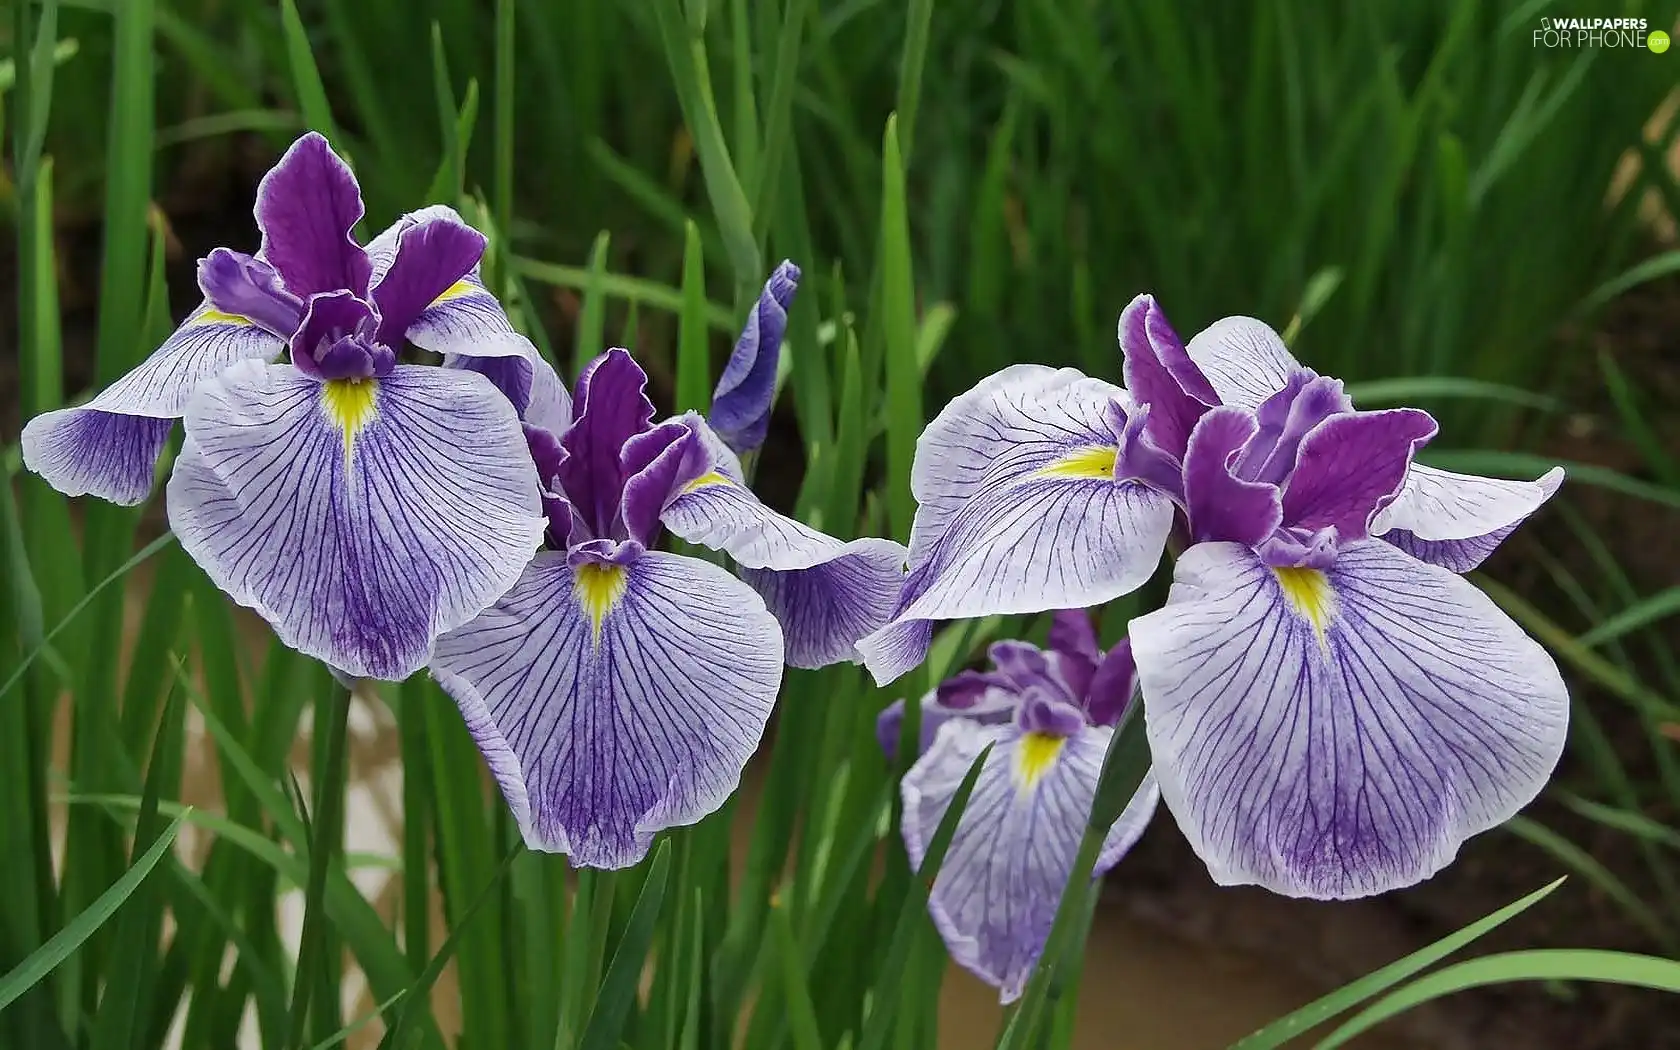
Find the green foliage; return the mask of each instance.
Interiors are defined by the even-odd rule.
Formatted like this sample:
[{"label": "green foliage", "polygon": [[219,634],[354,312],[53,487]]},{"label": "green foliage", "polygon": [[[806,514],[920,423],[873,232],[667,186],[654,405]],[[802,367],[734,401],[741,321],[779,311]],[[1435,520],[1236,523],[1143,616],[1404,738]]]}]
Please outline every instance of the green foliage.
[{"label": "green foliage", "polygon": [[[1619,198],[1606,195],[1623,155],[1662,157],[1677,131],[1640,135],[1674,80],[1672,62],[1644,53],[1534,49],[1528,35],[1544,4],[1036,0],[967,4],[714,0],[558,5],[528,0],[22,0],[13,3],[0,79],[12,163],[0,199],[17,243],[19,412],[26,417],[82,397],[64,386],[66,356],[86,350],[99,382],[125,372],[167,331],[166,226],[153,204],[243,134],[274,154],[302,127],[321,129],[355,162],[375,229],[401,212],[444,198],[491,236],[484,276],[550,358],[578,365],[628,331],[667,405],[703,409],[723,354],[775,259],[794,258],[807,275],[789,320],[777,436],[797,430],[805,470],[789,508],[835,535],[906,534],[913,511],[907,469],[924,419],[983,374],[1020,360],[1067,364],[1118,379],[1112,320],[1130,296],[1151,289],[1185,333],[1231,311],[1268,318],[1315,368],[1345,377],[1364,404],[1419,402],[1444,418],[1442,466],[1535,476],[1550,462],[1518,448],[1601,385],[1640,468],[1574,467],[1571,484],[1659,514],[1680,506],[1680,471],[1639,382],[1556,335],[1676,269],[1676,253],[1649,255],[1636,205],[1680,200],[1672,174],[1649,162]],[[960,807],[954,807],[922,873],[908,872],[896,827],[896,778],[874,745],[875,713],[893,698],[854,667],[789,672],[752,815],[743,800],[662,840],[648,862],[628,872],[583,872],[523,849],[451,702],[424,679],[365,696],[396,715],[404,817],[392,921],[349,878],[368,859],[342,849],[347,691],[278,643],[259,653],[234,627],[222,598],[146,513],[66,501],[18,468],[7,447],[0,513],[0,1046],[159,1048],[179,1012],[184,1050],[230,1046],[250,1006],[263,1046],[431,1048],[922,1048],[933,1044],[944,956],[925,914],[925,890]],[[1680,928],[1680,892],[1673,884],[1680,666],[1661,632],[1680,608],[1673,589],[1630,580],[1611,545],[1567,506],[1568,541],[1592,567],[1537,555],[1555,595],[1485,581],[1491,593],[1561,658],[1578,687],[1568,812],[1635,843],[1643,878],[1615,871],[1536,817],[1511,829],[1596,886],[1663,944]],[[1674,990],[1672,963],[1603,953],[1518,953],[1462,963],[1402,984],[1550,892],[1551,887],[1293,1014],[1238,1045],[1272,1047],[1382,994],[1329,1038],[1332,1043],[1430,997],[1493,980],[1617,980]],[[1093,888],[1076,871],[1041,966],[999,1038],[1008,1047],[1067,1047]],[[99,304],[93,347],[65,346],[54,221],[100,220]],[[1086,862],[1148,763],[1137,721],[1116,735],[1082,855]],[[945,632],[910,694],[965,663],[1009,625],[995,619]],[[180,780],[186,747],[214,756],[222,808],[187,808]],[[375,1011],[340,1017],[339,976],[346,964],[366,975]],[[312,707],[310,802],[292,787],[291,748]],[[306,902],[300,951],[284,944],[275,899],[295,888]],[[1601,723],[1617,716],[1641,730],[1637,773]],[[59,705],[67,702],[73,742],[64,768],[48,768]],[[210,843],[189,865],[168,850],[187,824]],[[451,963],[459,998],[442,1005],[432,990]]]}]

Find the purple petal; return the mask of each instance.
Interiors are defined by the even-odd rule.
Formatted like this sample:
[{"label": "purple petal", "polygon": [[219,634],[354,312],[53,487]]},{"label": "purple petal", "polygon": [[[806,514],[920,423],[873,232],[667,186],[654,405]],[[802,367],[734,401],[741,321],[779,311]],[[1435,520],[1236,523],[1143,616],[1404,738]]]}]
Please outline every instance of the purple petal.
[{"label": "purple petal", "polygon": [[1309,433],[1330,416],[1353,412],[1353,406],[1340,381],[1303,370],[1290,376],[1285,386],[1263,402],[1255,414],[1259,430],[1232,467],[1236,475],[1246,480],[1275,484],[1282,484],[1296,465],[1301,445]]},{"label": "purple petal", "polygon": [[[902,781],[904,842],[912,864],[921,865],[929,843],[963,779],[988,743],[992,745],[929,897],[930,913],[954,960],[999,990],[1001,1002],[1011,1002],[1021,993],[1039,957],[1076,857],[1112,729],[1091,727],[1063,740],[1041,738],[1012,726],[984,727],[962,719],[946,723],[931,747]],[[1106,837],[1092,877],[1103,875],[1137,841],[1152,815],[1160,793],[1148,776]]]},{"label": "purple petal", "polygon": [[523,430],[528,450],[536,468],[540,486],[543,512],[548,524],[547,536],[552,546],[561,550],[569,548],[575,521],[572,505],[560,490],[558,477],[567,453],[556,436],[543,428],[525,423]]},{"label": "purple petal", "polygon": [[1272,534],[1282,520],[1281,494],[1275,485],[1243,480],[1235,476],[1232,466],[1244,447],[1256,436],[1258,426],[1254,416],[1244,409],[1219,406],[1202,417],[1192,432],[1184,463],[1184,489],[1192,538],[1197,541],[1228,540],[1254,546]]},{"label": "purple petal", "polygon": [[367,254],[355,241],[352,231],[365,212],[354,174],[319,133],[309,132],[298,139],[260,182],[254,211],[263,242],[260,253],[280,274],[288,291],[302,300],[314,294],[345,289],[358,296],[366,296],[372,267]]},{"label": "purple petal", "polygon": [[739,574],[762,598],[784,631],[787,664],[801,668],[818,668],[841,662],[857,662],[856,641],[886,624],[896,606],[906,549],[891,540],[862,537],[845,543],[829,560],[801,569],[780,570],[742,566]]},{"label": "purple petal", "polygon": [[1082,608],[1055,610],[1047,639],[1051,649],[1060,653],[1084,657],[1094,664],[1102,658],[1100,645],[1088,610]]},{"label": "purple petal", "polygon": [[1166,453],[1181,460],[1193,425],[1205,410],[1220,403],[1215,391],[1193,361],[1152,296],[1146,294],[1137,296],[1122,314],[1119,323],[1119,342],[1124,358],[1125,384],[1134,399],[1149,406],[1150,438]]},{"label": "purple petal", "polygon": [[371,293],[381,318],[377,339],[389,345],[398,346],[409,327],[440,297],[447,294],[476,268],[486,244],[485,236],[464,223],[438,218],[412,224],[399,233],[394,257],[389,267]]},{"label": "purple petal", "polygon": [[573,569],[559,553],[541,553],[513,588],[473,623],[440,639],[432,672],[457,702],[531,849],[567,853],[575,866],[626,868],[644,858],[656,831],[694,823],[717,809],[733,791],[765,728],[782,678],[780,630],[751,590],[716,565],[651,551],[624,569]]},{"label": "purple petal", "polygon": [[1255,410],[1272,394],[1285,386],[1290,376],[1301,369],[1276,332],[1262,322],[1249,317],[1233,316],[1217,321],[1191,339],[1186,352],[1208,381],[1222,403]]},{"label": "purple petal", "polygon": [[44,413],[26,423],[20,439],[24,465],[66,496],[93,495],[121,505],[138,505],[150,492],[157,458],[167,440],[171,419],[181,416],[194,388],[238,360],[276,357],[285,344],[247,319],[219,313],[206,305],[201,306],[148,358],[83,405]]},{"label": "purple petal", "polygon": [[568,453],[560,477],[567,496],[595,537],[612,537],[623,493],[624,481],[619,456],[628,438],[649,428],[655,409],[645,393],[647,376],[626,350],[612,349],[588,364],[580,374],[574,394],[574,424],[560,437]]},{"label": "purple petal", "polygon": [[1019,364],[994,375],[950,403],[920,436],[912,472],[912,491],[919,502],[909,552],[910,570],[893,624],[858,643],[877,682],[885,685],[914,666],[916,636],[896,633],[906,623],[1099,605],[1137,588],[1156,570],[1171,524],[1174,510],[1170,498],[1136,481],[1114,478],[1119,439],[1108,425],[1108,408],[1125,392],[1072,371]]},{"label": "purple petal", "polygon": [[278,272],[262,260],[225,248],[217,248],[199,262],[197,272],[198,284],[206,299],[219,312],[246,318],[282,339],[289,339],[303,321],[303,305],[299,297],[285,290]]},{"label": "purple petal", "polygon": [[516,580],[540,541],[543,530],[536,473],[512,407],[480,376],[432,367],[404,366],[357,386],[318,383],[291,367],[243,362],[203,386],[188,407],[186,443],[167,488],[170,521],[182,545],[223,591],[268,619],[284,643],[353,676],[400,680],[427,662],[435,637],[473,618]]},{"label": "purple petal", "polygon": [[[1003,725],[1013,722],[1020,699],[1007,683],[983,672],[968,670],[959,673],[922,697],[917,756],[925,753],[935,740],[940,726],[952,719],[961,719],[980,725]],[[889,763],[895,760],[904,717],[905,701],[900,699],[881,712],[877,719],[877,739]]]},{"label": "purple petal", "polygon": [[1563,468],[1555,468],[1532,483],[1459,474],[1413,463],[1398,497],[1374,518],[1371,531],[1418,558],[1463,573],[1477,567],[1523,521],[1556,492],[1563,480]]},{"label": "purple petal", "polygon": [[1167,607],[1130,622],[1156,776],[1180,826],[1219,884],[1257,884],[1282,894],[1320,898],[1361,897],[1417,883],[1449,864],[1464,839],[1505,821],[1535,797],[1550,775],[1565,742],[1569,698],[1552,658],[1475,587],[1448,571],[1423,564],[1377,540],[1344,546],[1332,571],[1268,569],[1253,553],[1233,544],[1196,545],[1179,561]]},{"label": "purple petal", "polygon": [[1129,704],[1136,686],[1137,675],[1132,653],[1132,644],[1129,638],[1123,638],[1109,652],[1098,666],[1086,692],[1085,711],[1092,724],[1102,726],[1115,726]]},{"label": "purple petal", "polygon": [[651,547],[660,524],[660,515],[668,499],[675,490],[686,457],[697,440],[693,432],[681,423],[673,420],[631,437],[622,449],[620,469],[625,481],[620,510],[620,518],[630,539]]},{"label": "purple petal", "polygon": [[1400,489],[1415,451],[1435,435],[1437,426],[1428,413],[1414,409],[1391,409],[1332,417],[1321,424],[1302,442],[1299,458],[1283,494],[1284,521],[1292,526],[1314,529],[1334,527],[1342,545],[1364,538],[1372,518]]},{"label": "purple petal", "polygon": [[770,276],[737,342],[714,391],[708,422],[734,451],[742,453],[761,447],[768,430],[780,350],[787,322],[787,313],[796,292],[802,271],[790,261],[784,260]]},{"label": "purple petal", "polygon": [[1047,696],[1043,691],[1036,691],[1024,697],[1018,709],[1016,723],[1024,732],[1060,738],[1072,737],[1087,725],[1083,708]]},{"label": "purple petal", "polygon": [[[371,304],[347,291],[339,291],[311,296],[301,325],[290,340],[291,361],[294,367],[314,378],[346,378],[352,375],[373,376],[372,348],[366,342],[374,333],[377,316]],[[339,371],[349,365],[346,355],[360,355],[368,371]]]}]

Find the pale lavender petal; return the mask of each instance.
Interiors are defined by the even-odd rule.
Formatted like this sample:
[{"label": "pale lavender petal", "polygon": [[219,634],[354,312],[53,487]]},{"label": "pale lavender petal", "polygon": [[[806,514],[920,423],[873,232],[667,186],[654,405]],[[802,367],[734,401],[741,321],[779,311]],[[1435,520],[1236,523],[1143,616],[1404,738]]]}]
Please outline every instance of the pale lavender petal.
[{"label": "pale lavender petal", "polygon": [[514,410],[481,376],[424,366],[398,366],[384,377],[354,386],[318,383],[293,368],[245,361],[200,388],[186,414],[188,440],[167,487],[170,522],[181,543],[220,588],[267,619],[285,644],[354,676],[399,680],[425,664],[437,635],[466,623],[513,584],[539,544],[543,529],[536,473]]},{"label": "pale lavender petal", "polygon": [[1239,479],[1232,470],[1236,457],[1257,432],[1257,422],[1252,414],[1241,408],[1218,407],[1205,414],[1192,432],[1184,463],[1184,490],[1192,538],[1197,541],[1226,540],[1253,546],[1268,538],[1282,521],[1281,494],[1275,485]]},{"label": "pale lavender petal", "polygon": [[856,641],[885,624],[895,608],[903,576],[904,546],[885,539],[861,538],[844,543],[831,559],[802,569],[780,570],[742,566],[741,577],[759,593],[785,632],[787,664],[801,668],[818,668],[841,662],[857,662]]},{"label": "pale lavender petal", "polygon": [[223,314],[205,305],[200,307],[146,360],[81,406],[43,413],[26,423],[20,439],[24,465],[66,496],[93,495],[125,506],[143,503],[151,488],[156,460],[168,438],[171,419],[180,417],[195,387],[233,363],[250,358],[274,358],[285,343],[245,318]]},{"label": "pale lavender petal", "polygon": [[1139,482],[1114,477],[1119,438],[1109,425],[1109,408],[1125,392],[1072,371],[1019,364],[994,375],[948,405],[920,436],[912,472],[912,490],[919,502],[909,552],[910,571],[893,624],[858,643],[876,682],[886,684],[915,665],[914,636],[897,633],[904,623],[1099,605],[1129,592],[1149,578],[1159,562],[1174,513],[1170,498]]},{"label": "pale lavender petal", "polygon": [[1393,529],[1383,534],[1379,538],[1421,561],[1459,573],[1467,573],[1479,567],[1518,526],[1512,525],[1481,536],[1458,540],[1421,540],[1405,529]]},{"label": "pale lavender petal", "polygon": [[1561,485],[1565,471],[1557,466],[1535,481],[1508,480],[1461,474],[1413,463],[1398,496],[1372,522],[1372,533],[1379,535],[1398,528],[1421,540],[1460,540],[1477,538],[1517,525],[1549,499]]},{"label": "pale lavender petal", "polygon": [[1220,404],[1214,389],[1201,373],[1152,295],[1138,295],[1122,313],[1119,323],[1119,344],[1123,354],[1125,383],[1133,398],[1149,408],[1149,435],[1156,445],[1172,457],[1181,459],[1194,423],[1208,407]]},{"label": "pale lavender petal", "polygon": [[1290,376],[1301,368],[1274,329],[1251,317],[1231,316],[1217,321],[1191,339],[1186,349],[1188,354],[1217,393],[1221,403],[1255,410],[1274,392],[1283,388]]},{"label": "pale lavender petal", "polygon": [[[902,780],[904,841],[912,864],[921,865],[929,843],[963,779],[988,743],[995,745],[987,757],[929,897],[930,915],[955,961],[995,987],[1006,1004],[1019,997],[1043,949],[1087,823],[1111,729],[1092,727],[1060,741],[1026,734],[1014,725],[987,727],[968,720],[951,720],[942,725],[935,743]],[[1092,878],[1110,869],[1141,835],[1160,797],[1152,779],[1147,778],[1105,838]]]},{"label": "pale lavender petal", "polygon": [[1179,561],[1167,607],[1130,622],[1156,776],[1181,829],[1219,884],[1257,884],[1287,896],[1358,898],[1413,884],[1444,868],[1466,838],[1502,823],[1536,796],[1553,770],[1565,742],[1569,698],[1552,658],[1475,587],[1447,570],[1421,563],[1379,540],[1344,546],[1333,570],[1269,569],[1249,550],[1233,544],[1197,544]]},{"label": "pale lavender petal", "polygon": [[1424,411],[1404,408],[1341,415],[1325,420],[1305,438],[1283,496],[1284,522],[1291,526],[1309,529],[1335,528],[1342,545],[1364,538],[1373,515],[1390,501],[1400,489],[1415,451],[1436,434],[1436,422]]},{"label": "pale lavender petal", "polygon": [[320,134],[311,131],[298,139],[259,184],[254,214],[263,237],[260,255],[280,273],[289,292],[301,299],[319,293],[343,289],[364,297],[368,291],[371,266],[367,253],[354,241],[353,230],[365,212],[355,176]]},{"label": "pale lavender petal", "polygon": [[531,849],[567,853],[575,866],[625,868],[644,858],[656,831],[696,822],[716,810],[735,789],[769,717],[782,676],[781,632],[753,592],[717,565],[651,551],[623,569],[572,568],[559,553],[541,553],[512,589],[472,623],[440,639],[432,668],[440,684],[455,698]]},{"label": "pale lavender petal", "polygon": [[47,412],[32,419],[24,428],[21,437],[23,464],[66,496],[92,495],[119,505],[132,506],[143,503],[151,491],[157,459],[167,441],[173,423],[172,419],[116,414],[82,407]]}]

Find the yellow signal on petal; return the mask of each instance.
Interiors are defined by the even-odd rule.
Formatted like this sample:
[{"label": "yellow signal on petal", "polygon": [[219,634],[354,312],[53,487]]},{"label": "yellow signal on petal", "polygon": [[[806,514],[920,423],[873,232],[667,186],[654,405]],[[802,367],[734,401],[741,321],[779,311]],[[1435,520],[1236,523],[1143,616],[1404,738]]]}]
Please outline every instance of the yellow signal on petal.
[{"label": "yellow signal on petal", "polygon": [[628,584],[628,570],[623,566],[598,563],[586,563],[575,568],[574,593],[583,612],[591,620],[593,640],[598,646],[604,621],[626,592]]},{"label": "yellow signal on petal", "polygon": [[196,316],[189,318],[188,324],[228,324],[248,326],[254,323],[245,316],[226,312],[213,308],[207,308]]},{"label": "yellow signal on petal", "polygon": [[680,491],[683,495],[707,487],[731,484],[730,479],[716,471],[708,471],[685,485]]},{"label": "yellow signal on petal", "polygon": [[1328,649],[1326,630],[1334,613],[1335,596],[1325,573],[1320,570],[1303,567],[1279,567],[1272,570],[1279,583],[1284,598],[1294,611],[1312,626],[1321,648]]},{"label": "yellow signal on petal", "polygon": [[329,420],[342,434],[347,475],[355,441],[359,435],[371,422],[376,414],[376,397],[379,384],[376,378],[350,378],[326,381],[323,385],[322,403]]},{"label": "yellow signal on petal", "polygon": [[1017,783],[1023,788],[1032,788],[1052,767],[1065,743],[1065,738],[1041,732],[1029,732],[1022,737],[1018,746],[1015,772]]},{"label": "yellow signal on petal", "polygon": [[435,306],[456,299],[462,298],[473,293],[476,289],[474,285],[464,279],[456,282],[437,297],[430,305]]},{"label": "yellow signal on petal", "polygon": [[1107,446],[1088,446],[1074,450],[1037,471],[1038,476],[1065,478],[1085,478],[1113,480],[1118,453],[1118,448]]}]

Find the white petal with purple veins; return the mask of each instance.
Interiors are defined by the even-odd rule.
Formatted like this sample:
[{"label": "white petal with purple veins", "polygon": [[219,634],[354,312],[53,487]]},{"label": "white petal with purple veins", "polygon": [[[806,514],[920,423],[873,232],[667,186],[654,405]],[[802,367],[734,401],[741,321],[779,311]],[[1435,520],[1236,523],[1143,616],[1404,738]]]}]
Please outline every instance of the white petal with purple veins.
[{"label": "white petal with purple veins", "polygon": [[180,417],[195,387],[240,360],[277,357],[285,342],[244,318],[215,311],[206,304],[200,306],[155,352],[84,405],[44,413],[28,422],[21,435],[23,463],[67,496],[93,495],[124,505],[138,505],[150,492],[156,460],[170,432],[169,420]]},{"label": "white petal with purple veins", "polygon": [[1400,528],[1423,540],[1458,540],[1479,537],[1516,524],[1534,512],[1559,489],[1565,470],[1557,466],[1535,481],[1508,480],[1461,474],[1413,463],[1395,500],[1376,515],[1372,527],[1373,535]]},{"label": "white petal with purple veins", "polygon": [[[987,744],[994,744],[967,803],[930,895],[930,913],[954,960],[1000,990],[1000,1000],[1007,1003],[1019,996],[1041,954],[1087,822],[1112,728],[1086,728],[1065,739],[1024,733],[1015,725],[985,726],[960,718],[942,724],[933,745],[902,781],[904,839],[911,862],[920,867],[935,832],[963,779]],[[1152,779],[1147,777],[1105,838],[1093,878],[1107,871],[1141,835],[1160,797]]]},{"label": "white petal with purple veins", "polygon": [[536,473],[512,407],[481,375],[424,366],[399,366],[386,376],[358,384],[317,382],[288,367],[246,362],[205,385],[187,409],[188,442],[167,487],[170,521],[183,546],[226,593],[267,618],[285,643],[352,675],[399,680],[425,664],[436,636],[469,621],[514,583],[539,543],[543,529]]},{"label": "white petal with purple veins", "polygon": [[1129,623],[1156,776],[1180,826],[1219,884],[1257,884],[1285,895],[1321,898],[1360,897],[1414,884],[1450,863],[1464,839],[1504,822],[1536,796],[1561,756],[1569,714],[1566,688],[1551,657],[1474,586],[1444,569],[1426,565],[1376,539],[1345,546],[1331,570],[1269,569],[1248,549],[1232,544],[1197,544],[1180,559],[1167,606]]},{"label": "white petal with purple veins", "polygon": [[1186,350],[1225,404],[1255,410],[1269,395],[1286,387],[1290,374],[1301,368],[1276,332],[1261,321],[1245,316],[1231,316],[1216,321],[1189,341]]},{"label": "white petal with purple veins", "polygon": [[781,632],[755,593],[718,566],[683,557],[649,551],[626,568],[587,564],[575,569],[558,553],[541,553],[511,590],[469,625],[440,639],[432,671],[456,700],[531,849],[566,853],[577,866],[625,868],[645,857],[656,831],[695,822],[717,809],[733,791],[767,723],[782,676]]},{"label": "white petal with purple veins", "polygon": [[888,622],[898,599],[905,550],[900,544],[884,539],[864,538],[847,542],[833,559],[807,568],[782,571],[742,567],[741,577],[759,593],[785,632],[787,664],[802,668],[818,668],[844,661],[856,662],[855,642]]},{"label": "white petal with purple veins", "polygon": [[909,670],[919,660],[904,628],[907,623],[1100,605],[1131,591],[1146,581],[1158,565],[1174,515],[1170,498],[1140,483],[1114,479],[1118,438],[1110,422],[1116,400],[1125,405],[1125,391],[1071,370],[1019,364],[994,375],[948,405],[919,437],[911,485],[918,504],[909,551],[909,574],[895,623],[858,644],[878,683],[885,684]]}]

